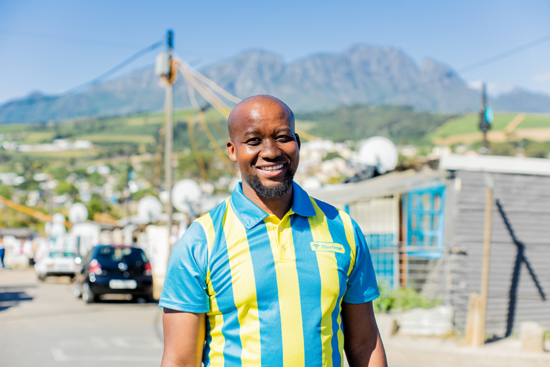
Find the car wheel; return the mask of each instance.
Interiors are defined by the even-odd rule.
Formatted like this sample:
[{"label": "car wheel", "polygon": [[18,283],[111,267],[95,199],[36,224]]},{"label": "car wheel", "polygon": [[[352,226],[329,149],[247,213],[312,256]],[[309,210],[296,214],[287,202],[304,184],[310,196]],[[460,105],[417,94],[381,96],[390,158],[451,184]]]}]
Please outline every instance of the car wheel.
[{"label": "car wheel", "polygon": [[88,283],[84,283],[83,288],[82,297],[85,302],[85,303],[89,304],[93,303],[97,301],[97,295],[94,294],[90,288]]},{"label": "car wheel", "polygon": [[44,274],[38,274],[37,278],[38,278],[39,281],[44,282],[46,277]]}]

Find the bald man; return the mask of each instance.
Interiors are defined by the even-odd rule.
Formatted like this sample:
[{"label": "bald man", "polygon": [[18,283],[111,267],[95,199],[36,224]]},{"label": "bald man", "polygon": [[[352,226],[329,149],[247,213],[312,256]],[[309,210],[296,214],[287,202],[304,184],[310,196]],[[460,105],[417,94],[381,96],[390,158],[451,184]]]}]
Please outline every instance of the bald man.
[{"label": "bald man", "polygon": [[292,180],[299,163],[300,137],[295,133],[293,113],[285,103],[271,96],[261,95],[245,99],[233,109],[228,120],[230,139],[227,143],[227,152],[231,160],[237,163],[242,177],[231,196],[210,212],[194,221],[172,252],[159,306],[163,307],[164,347],[162,367],[189,366],[300,366],[343,366],[345,350],[350,366],[386,366],[386,358],[373,313],[372,302],[379,294],[368,248],[360,228],[345,212],[311,197]]}]

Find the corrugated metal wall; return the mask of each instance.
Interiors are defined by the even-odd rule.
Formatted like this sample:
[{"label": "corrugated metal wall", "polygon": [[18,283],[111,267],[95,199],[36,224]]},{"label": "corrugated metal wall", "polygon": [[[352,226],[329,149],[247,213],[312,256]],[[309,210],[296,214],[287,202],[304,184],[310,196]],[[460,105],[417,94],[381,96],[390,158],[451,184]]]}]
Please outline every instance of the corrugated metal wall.
[{"label": "corrugated metal wall", "polygon": [[[486,333],[500,337],[505,336],[507,332],[517,332],[520,321],[536,321],[550,329],[550,176],[541,176],[502,174],[494,174],[494,198],[499,201],[517,241],[515,242],[497,206],[493,205],[491,258]],[[484,177],[485,173],[458,171],[455,178],[448,181],[448,214],[447,221],[453,225],[446,225],[446,245],[450,248],[451,272],[451,292],[452,302],[455,308],[455,327],[460,332],[464,331],[469,293],[480,292],[480,285],[483,247],[484,215],[486,192]],[[519,264],[520,268],[517,284],[516,303],[513,302],[514,270],[518,256],[518,243],[524,245],[525,258],[530,265],[547,300],[543,301],[540,292],[526,266],[523,262]]]}]

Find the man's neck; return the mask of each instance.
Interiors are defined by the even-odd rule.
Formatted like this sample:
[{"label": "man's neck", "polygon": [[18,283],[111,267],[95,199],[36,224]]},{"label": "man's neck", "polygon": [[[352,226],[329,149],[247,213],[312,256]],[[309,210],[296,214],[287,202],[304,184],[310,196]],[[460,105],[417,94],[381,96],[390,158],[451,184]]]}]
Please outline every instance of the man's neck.
[{"label": "man's neck", "polygon": [[282,219],[292,206],[293,192],[293,186],[283,197],[275,199],[268,199],[261,196],[253,189],[249,186],[245,179],[242,182],[242,188],[244,196],[251,200],[255,204],[263,210],[268,214],[272,214],[276,216],[280,219]]}]

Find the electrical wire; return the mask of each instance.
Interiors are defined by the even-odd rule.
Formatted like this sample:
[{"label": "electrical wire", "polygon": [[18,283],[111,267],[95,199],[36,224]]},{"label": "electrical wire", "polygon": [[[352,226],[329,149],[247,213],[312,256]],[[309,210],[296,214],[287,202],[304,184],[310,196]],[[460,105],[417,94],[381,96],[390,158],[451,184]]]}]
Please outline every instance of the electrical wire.
[{"label": "electrical wire", "polygon": [[125,67],[137,59],[154,50],[163,45],[164,41],[159,41],[135,53],[114,67],[95,78],[89,81],[76,86],[64,92],[64,94],[57,96],[52,96],[40,97],[32,99],[27,99],[18,101],[8,102],[11,106],[16,105],[31,105],[42,102],[48,102],[57,101],[68,96],[74,95],[83,90],[98,84]]},{"label": "electrical wire", "polygon": [[214,149],[224,164],[232,173],[236,173],[236,171],[232,164],[228,159],[217,143],[208,126],[202,110],[196,99],[194,89],[191,84],[187,82],[188,95],[195,110],[203,127],[208,138]]},{"label": "electrical wire", "polygon": [[[537,39],[492,56],[457,69],[455,71],[462,73],[466,73],[509,57],[550,41],[550,35],[545,36]],[[433,85],[443,81],[448,80],[457,75],[454,71],[450,71],[430,81],[422,83],[414,84],[407,89],[401,91],[384,94],[380,97],[378,99],[374,104],[380,104],[389,97],[393,97],[405,95],[409,93],[421,91]]]},{"label": "electrical wire", "polygon": [[[198,81],[187,71],[188,64],[184,63],[179,63],[180,68],[178,68],[186,80],[191,83],[196,90],[221,114],[226,118],[229,116],[231,109],[209,90],[202,87]],[[307,140],[319,140],[319,138],[298,129],[294,129],[299,136],[303,137]],[[230,96],[236,101],[240,102],[242,100],[226,92]],[[222,91],[223,89],[212,81],[210,81],[214,84]],[[195,70],[194,72],[197,76],[202,74]],[[203,76],[205,79],[209,80],[209,79]]]},{"label": "electrical wire", "polygon": [[184,60],[180,60],[184,67],[194,76],[195,76],[212,89],[216,91],[227,99],[235,103],[238,103],[242,100],[228,92],[213,81],[202,74],[193,68],[186,62]]},{"label": "electrical wire", "polygon": [[[203,180],[208,181],[207,169],[201,155],[196,142],[194,131],[194,124],[190,116],[186,116],[184,115],[187,125],[188,134],[191,144],[194,155],[199,167],[200,172]],[[184,94],[181,88],[182,88],[181,83],[176,83],[179,90],[180,97],[182,101],[183,106],[187,105],[184,100]]]},{"label": "electrical wire", "polygon": [[538,39],[519,46],[513,48],[493,56],[487,58],[458,69],[457,71],[464,73],[487,65],[505,58],[509,57],[527,50],[544,43],[550,41],[550,35],[547,35]]},{"label": "electrical wire", "polygon": [[77,43],[79,44],[86,43],[91,44],[102,45],[112,47],[134,49],[142,46],[138,45],[118,42],[91,39],[58,35],[39,33],[6,29],[0,29],[0,33],[11,35],[27,37],[35,38],[48,39],[57,41]]}]

